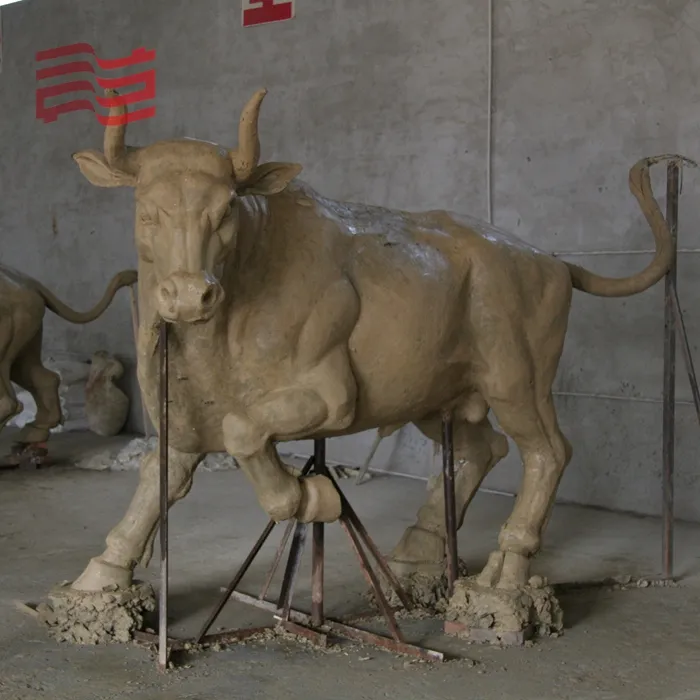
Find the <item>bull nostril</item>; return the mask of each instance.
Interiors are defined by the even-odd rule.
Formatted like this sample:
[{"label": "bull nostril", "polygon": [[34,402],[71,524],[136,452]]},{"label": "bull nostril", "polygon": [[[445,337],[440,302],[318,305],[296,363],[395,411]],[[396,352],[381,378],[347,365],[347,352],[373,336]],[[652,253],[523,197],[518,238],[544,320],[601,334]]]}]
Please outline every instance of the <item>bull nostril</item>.
[{"label": "bull nostril", "polygon": [[213,302],[215,296],[214,287],[209,287],[202,296],[201,300],[203,305],[207,305]]}]

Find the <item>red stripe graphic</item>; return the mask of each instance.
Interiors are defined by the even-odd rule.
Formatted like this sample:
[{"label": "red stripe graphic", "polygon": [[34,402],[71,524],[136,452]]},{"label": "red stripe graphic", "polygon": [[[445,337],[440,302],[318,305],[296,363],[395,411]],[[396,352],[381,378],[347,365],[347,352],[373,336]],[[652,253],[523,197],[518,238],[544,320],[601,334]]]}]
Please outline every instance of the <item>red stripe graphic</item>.
[{"label": "red stripe graphic", "polygon": [[[155,106],[135,110],[118,117],[103,116],[97,113],[95,103],[106,109],[119,105],[128,105],[138,103],[155,98],[155,70],[151,69],[127,76],[116,78],[105,78],[95,75],[95,69],[90,61],[77,60],[39,69],[35,73],[37,81],[80,73],[89,73],[95,76],[94,80],[101,89],[119,89],[129,86],[142,85],[141,89],[109,98],[99,95],[92,81],[88,80],[73,80],[50,86],[38,88],[36,92],[36,118],[48,123],[56,121],[60,115],[76,111],[89,110],[96,114],[98,121],[105,126],[121,125],[153,117],[156,112]],[[104,60],[98,58],[92,46],[83,42],[70,45],[37,52],[36,57],[37,61],[41,61],[78,55],[87,53],[92,55],[100,68],[106,70],[128,67],[155,60],[155,50],[137,49],[129,56],[120,59]],[[51,106],[46,105],[47,100],[76,92],[89,92],[93,94],[87,99],[77,99]]]}]

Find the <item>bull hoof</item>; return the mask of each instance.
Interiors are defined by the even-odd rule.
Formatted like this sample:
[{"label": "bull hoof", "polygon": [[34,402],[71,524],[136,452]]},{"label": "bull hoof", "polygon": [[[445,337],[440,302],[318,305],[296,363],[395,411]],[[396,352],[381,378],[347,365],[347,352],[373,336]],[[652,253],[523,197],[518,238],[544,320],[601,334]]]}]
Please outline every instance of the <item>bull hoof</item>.
[{"label": "bull hoof", "polygon": [[406,577],[418,573],[428,576],[440,577],[445,570],[445,540],[441,535],[421,528],[417,526],[412,526],[406,529],[401,539],[388,558],[388,564],[397,576]]},{"label": "bull hoof", "polygon": [[87,567],[81,575],[71,586],[72,590],[90,592],[98,592],[102,591],[106,588],[127,589],[132,585],[133,572],[129,569],[112,564],[107,562],[100,557],[96,557],[91,559]]},{"label": "bull hoof", "polygon": [[290,478],[288,482],[288,487],[280,493],[267,493],[262,497],[260,497],[260,503],[271,519],[280,522],[294,518],[303,500],[303,489],[297,478]]},{"label": "bull hoof", "polygon": [[484,587],[515,590],[527,584],[530,577],[530,560],[526,555],[512,552],[505,552],[497,550],[491,553],[486,565],[482,571],[476,578],[477,585]]},{"label": "bull hoof", "polygon": [[342,506],[340,496],[335,486],[325,475],[315,475],[301,480],[302,496],[301,503],[295,516],[301,523],[316,522],[330,523],[335,521],[341,516]]},{"label": "bull hoof", "polygon": [[109,592],[87,591],[79,591],[66,586],[58,586],[49,593],[47,601],[39,605],[36,609],[38,620],[48,628],[48,634],[59,641],[82,645],[103,644],[117,642],[125,643],[132,641],[135,631],[143,630],[146,625],[146,620],[156,608],[156,597],[151,585],[141,582],[136,582],[128,588]]}]

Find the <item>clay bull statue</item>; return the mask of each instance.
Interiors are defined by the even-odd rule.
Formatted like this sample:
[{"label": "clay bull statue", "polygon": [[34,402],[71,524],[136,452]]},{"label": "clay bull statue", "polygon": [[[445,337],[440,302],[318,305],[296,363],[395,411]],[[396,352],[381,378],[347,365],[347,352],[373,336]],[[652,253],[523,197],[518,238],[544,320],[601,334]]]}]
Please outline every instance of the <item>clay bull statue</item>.
[{"label": "clay bull statue", "polygon": [[[558,485],[573,450],[558,426],[551,391],[563,346],[573,289],[606,298],[640,294],[661,279],[672,261],[671,236],[651,189],[649,167],[662,158],[641,160],[630,170],[629,185],[651,227],[657,250],[646,270],[624,279],[606,278],[560,260],[477,219],[444,211],[408,212],[327,200],[297,178],[301,165],[277,162],[259,163],[258,115],[266,90],[252,96],[241,114],[236,150],[197,140],[166,140],[141,148],[125,146],[125,126],[106,126],[103,151],[83,150],[73,156],[85,178],[99,187],[133,187],[135,192],[135,236],[139,259],[139,300],[138,377],[152,422],[158,426],[158,325],[162,318],[170,324],[170,388],[169,503],[187,496],[195,469],[207,452],[230,452],[248,478],[263,509],[275,520],[334,521],[342,509],[337,493],[325,476],[299,479],[282,467],[273,442],[340,436],[383,426],[413,423],[433,442],[441,439],[441,411],[453,411],[456,458],[463,460],[456,477],[457,505],[461,517],[484,476],[508,451],[507,439],[490,426],[489,409],[520,450],[525,475],[514,508],[478,580],[485,586],[517,587],[528,580],[531,557],[538,551]],[[91,560],[72,588],[83,591],[130,586],[134,567],[149,562],[158,521],[158,451],[144,456],[138,488],[122,521],[108,534],[105,552]],[[396,572],[442,571],[444,564],[443,488],[439,479],[413,526],[408,528],[389,559]],[[112,117],[125,114],[124,106],[113,106]]]},{"label": "clay bull statue", "polygon": [[49,438],[50,430],[60,424],[63,420],[58,391],[59,375],[43,366],[41,356],[42,347],[43,319],[47,308],[64,320],[77,324],[84,324],[94,321],[106,311],[119,288],[136,284],[138,273],[134,270],[121,271],[112,278],[101,300],[90,310],[83,312],[73,310],[37,281],[9,267],[0,265],[0,430],[15,416],[23,411],[23,405],[17,399],[11,381],[31,393],[38,409],[34,420],[22,428],[17,437],[17,442],[27,444],[44,442]]}]

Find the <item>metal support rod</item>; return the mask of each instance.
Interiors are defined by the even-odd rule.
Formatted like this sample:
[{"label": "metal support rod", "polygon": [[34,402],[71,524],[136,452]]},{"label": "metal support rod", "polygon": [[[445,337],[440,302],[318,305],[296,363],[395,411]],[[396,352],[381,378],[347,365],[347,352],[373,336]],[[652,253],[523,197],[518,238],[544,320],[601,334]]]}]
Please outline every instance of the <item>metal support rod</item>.
[{"label": "metal support rod", "polygon": [[278,603],[278,608],[281,612],[281,616],[284,621],[289,621],[292,600],[297,577],[306,541],[306,537],[308,528],[307,524],[297,521],[290,549],[288,563],[285,571]]},{"label": "metal support rod", "polygon": [[275,520],[270,520],[227,588],[225,592],[221,597],[216,606],[206,621],[195,639],[195,643],[199,644],[221,612],[223,608],[242,579],[272,531],[276,525]]},{"label": "metal support rod", "polygon": [[159,668],[163,671],[167,669],[169,656],[168,645],[168,539],[168,398],[168,325],[165,321],[161,321],[159,332],[160,383],[159,448],[160,503],[159,518],[160,542],[160,581],[159,604],[159,629],[158,662]]},{"label": "metal support rod", "polygon": [[663,575],[668,579],[673,577],[674,551],[674,460],[675,438],[675,394],[676,372],[676,327],[674,321],[674,300],[676,292],[677,266],[677,233],[679,182],[679,165],[675,162],[670,162],[667,167],[667,195],[666,220],[671,235],[673,251],[673,259],[665,278],[664,333],[663,439],[662,515],[663,523],[662,545]]},{"label": "metal support rod", "polygon": [[361,569],[376,598],[381,611],[394,640],[398,642],[403,642],[404,640],[396,622],[393,612],[381,588],[381,585],[372,569],[366,554],[363,550],[357,534],[347,516],[341,516],[340,523],[350,539],[351,544],[360,563]]},{"label": "metal support rod", "polygon": [[340,488],[337,482],[327,468],[324,475],[328,477],[334,484],[341,500],[343,516],[347,518],[348,523],[352,525],[363,543],[372,555],[385,578],[389,581],[406,610],[412,610],[414,606],[402,586],[396,575],[391,569],[375,543],[370,536],[368,532],[345,495]]},{"label": "metal support rod", "polygon": [[683,315],[678,297],[677,291],[675,291],[673,299],[674,311],[674,318],[676,333],[680,335],[681,345],[683,352],[684,361],[687,371],[697,417],[700,425],[700,390],[695,370],[689,341]]},{"label": "metal support rod", "polygon": [[[260,600],[265,599],[272,581],[279,565],[288,541],[294,529],[295,521],[291,519],[287,524],[285,531],[276,552],[274,560],[259,596]],[[310,456],[300,472],[300,477],[306,476],[313,467],[315,462],[314,456]]]},{"label": "metal support rod", "polygon": [[314,626],[319,626],[323,624],[324,618],[324,548],[325,530],[324,523],[313,523],[313,530],[312,553],[312,619]]},{"label": "metal support rod", "polygon": [[293,520],[288,521],[288,522],[281,540],[276,551],[274,560],[260,593],[259,598],[261,600],[265,599],[284,552],[289,539],[294,529],[295,521]]},{"label": "metal support rod", "polygon": [[379,430],[378,430],[376,434],[371,448],[361,468],[358,472],[355,483],[358,485],[362,483],[362,481],[369,470],[370,464],[383,438]]},{"label": "metal support rod", "polygon": [[[322,626],[324,619],[324,550],[325,524],[314,522],[312,530],[313,534],[312,547],[312,621],[314,626]],[[326,467],[325,448],[325,439],[316,439],[314,443],[314,465],[317,470],[322,470]]]},{"label": "metal support rod", "polygon": [[454,455],[453,434],[453,425],[451,413],[444,413],[442,421],[442,446],[443,478],[446,538],[448,589],[448,596],[453,596],[454,586],[458,573],[457,533],[455,491]]},{"label": "metal support rod", "polygon": [[[325,626],[339,635],[346,638],[382,647],[390,651],[409,655],[429,661],[444,661],[443,653],[387,638],[360,628],[350,626],[350,621],[342,621],[326,618]],[[234,591],[233,596],[235,600],[248,605],[274,613],[277,609],[276,604],[269,601],[262,601],[252,596]],[[290,614],[290,620],[302,625],[311,625],[311,616],[293,609]],[[353,620],[360,619],[353,616]],[[375,617],[374,612],[371,617]]]}]

